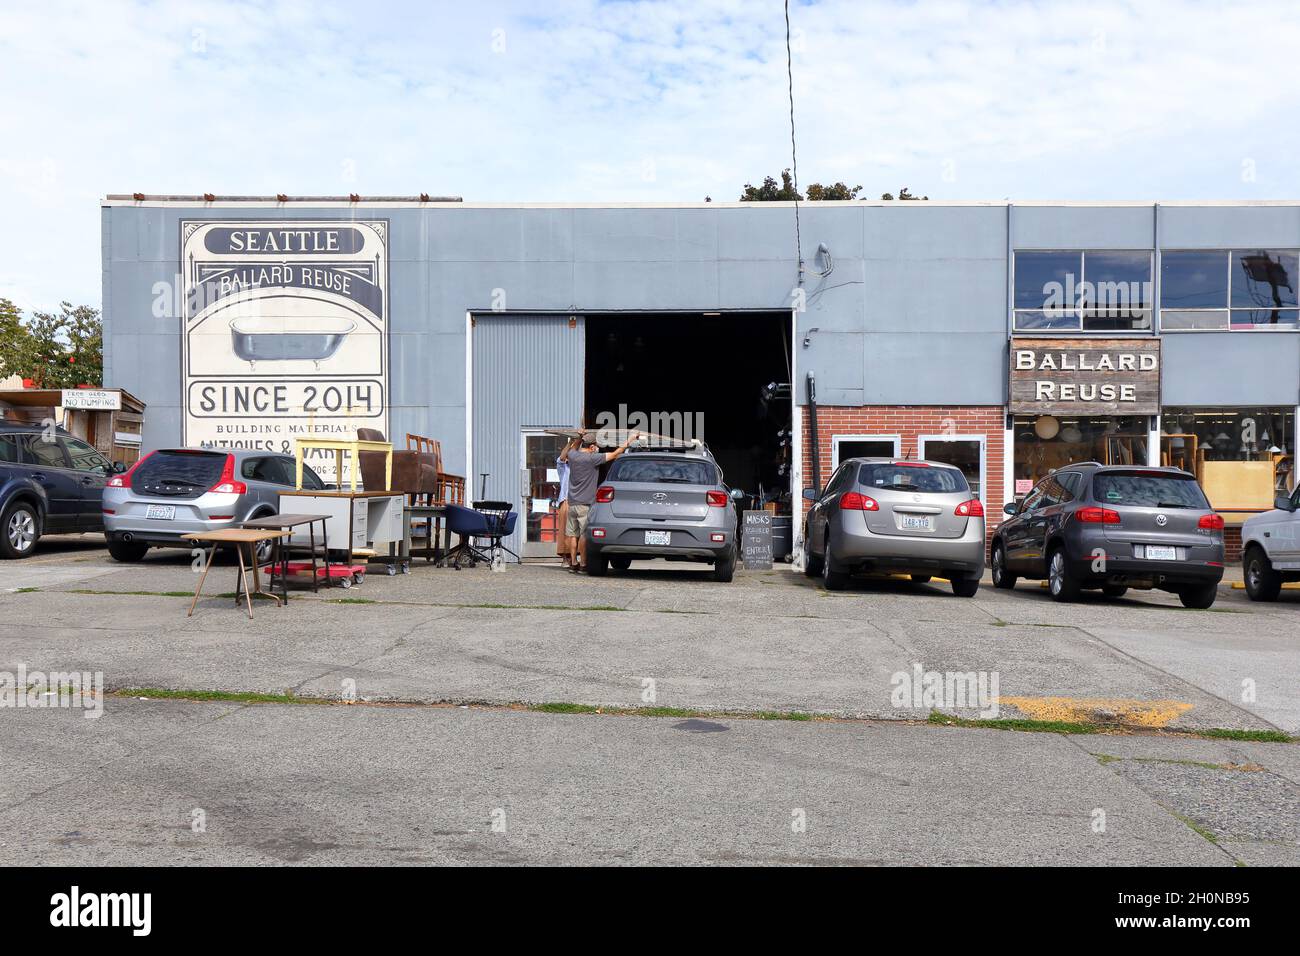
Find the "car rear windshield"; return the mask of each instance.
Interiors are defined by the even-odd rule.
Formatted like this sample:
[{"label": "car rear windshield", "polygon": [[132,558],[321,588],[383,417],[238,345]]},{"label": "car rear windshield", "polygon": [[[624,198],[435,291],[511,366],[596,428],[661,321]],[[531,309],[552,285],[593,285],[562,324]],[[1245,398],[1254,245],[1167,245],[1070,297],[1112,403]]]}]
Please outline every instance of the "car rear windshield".
[{"label": "car rear windshield", "polygon": [[953,468],[887,463],[870,463],[862,465],[859,477],[860,484],[871,488],[919,493],[948,494],[969,491],[969,486],[963,474],[958,470]]},{"label": "car rear windshield", "polygon": [[1093,480],[1093,496],[1099,503],[1145,507],[1182,508],[1209,510],[1210,506],[1194,478],[1153,472],[1124,471],[1098,473]]},{"label": "car rear windshield", "polygon": [[606,481],[713,485],[718,483],[718,472],[716,466],[709,462],[697,459],[670,458],[621,457],[613,463],[607,476]]},{"label": "car rear windshield", "polygon": [[205,492],[218,482],[228,457],[226,453],[178,451],[161,450],[154,453],[141,462],[132,476],[132,487],[146,494],[155,495],[188,496],[194,497]]}]

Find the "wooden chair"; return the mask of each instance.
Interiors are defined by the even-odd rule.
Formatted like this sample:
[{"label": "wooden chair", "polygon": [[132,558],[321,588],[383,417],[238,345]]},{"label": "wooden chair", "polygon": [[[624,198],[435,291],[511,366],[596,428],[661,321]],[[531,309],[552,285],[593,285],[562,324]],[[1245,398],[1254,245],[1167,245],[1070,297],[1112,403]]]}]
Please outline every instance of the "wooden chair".
[{"label": "wooden chair", "polygon": [[[437,474],[435,491],[430,495],[421,495],[429,504],[465,504],[465,480],[463,476],[453,475],[443,471],[440,441],[423,436],[408,433],[406,437],[407,449],[434,456]],[[417,496],[412,495],[411,503],[415,505]]]}]

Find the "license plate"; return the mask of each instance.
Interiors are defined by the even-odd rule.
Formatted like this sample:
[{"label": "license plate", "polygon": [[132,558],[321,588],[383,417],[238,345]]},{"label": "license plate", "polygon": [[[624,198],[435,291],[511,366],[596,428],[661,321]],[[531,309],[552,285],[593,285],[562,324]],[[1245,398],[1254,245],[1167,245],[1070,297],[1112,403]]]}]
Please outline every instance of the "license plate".
[{"label": "license plate", "polygon": [[918,530],[929,531],[933,529],[932,518],[927,516],[899,515],[900,526],[901,530]]},{"label": "license plate", "polygon": [[1177,560],[1177,552],[1175,547],[1169,546],[1157,546],[1147,545],[1145,549],[1145,558],[1148,560]]},{"label": "license plate", "polygon": [[671,532],[667,531],[645,531],[645,545],[670,545],[671,541]]},{"label": "license plate", "polygon": [[174,519],[175,511],[175,506],[148,505],[146,511],[146,518],[151,519],[160,519],[169,520]]}]

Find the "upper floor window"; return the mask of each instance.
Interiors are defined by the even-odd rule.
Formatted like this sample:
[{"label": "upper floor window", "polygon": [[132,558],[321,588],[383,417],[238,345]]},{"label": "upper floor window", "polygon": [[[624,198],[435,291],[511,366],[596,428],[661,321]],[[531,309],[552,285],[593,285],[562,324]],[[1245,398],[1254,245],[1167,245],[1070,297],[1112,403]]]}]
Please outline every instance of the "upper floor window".
[{"label": "upper floor window", "polygon": [[1152,253],[1144,251],[1053,251],[1026,250],[1015,252],[1013,265],[1014,283],[1013,302],[1015,330],[1019,332],[1130,332],[1151,330],[1152,288]]},{"label": "upper floor window", "polygon": [[1168,331],[1217,329],[1222,330],[1294,329],[1300,326],[1300,310],[1297,306],[1297,278],[1300,274],[1300,253],[1294,250],[1252,249],[1248,250],[1178,250],[1161,252],[1161,330]]}]

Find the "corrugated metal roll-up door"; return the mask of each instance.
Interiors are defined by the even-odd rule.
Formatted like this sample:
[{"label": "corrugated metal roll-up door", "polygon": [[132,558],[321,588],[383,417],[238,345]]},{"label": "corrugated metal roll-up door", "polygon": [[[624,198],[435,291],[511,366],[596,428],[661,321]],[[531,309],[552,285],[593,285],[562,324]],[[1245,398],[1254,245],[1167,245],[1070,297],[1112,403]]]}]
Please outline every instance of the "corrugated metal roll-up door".
[{"label": "corrugated metal roll-up door", "polygon": [[[505,542],[515,553],[523,554],[527,478],[523,468],[523,436],[527,431],[578,425],[583,415],[585,352],[585,322],[580,316],[571,324],[569,315],[480,314],[474,317],[472,352],[472,419],[473,475],[467,475],[469,498],[509,501],[519,513],[515,533]],[[486,472],[486,495],[480,494]]]}]

